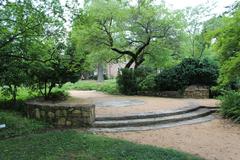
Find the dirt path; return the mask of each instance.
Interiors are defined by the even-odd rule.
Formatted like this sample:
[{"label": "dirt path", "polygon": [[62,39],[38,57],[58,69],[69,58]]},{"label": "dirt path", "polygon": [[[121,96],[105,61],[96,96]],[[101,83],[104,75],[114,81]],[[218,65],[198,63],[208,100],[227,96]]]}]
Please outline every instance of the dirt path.
[{"label": "dirt path", "polygon": [[150,97],[142,96],[122,96],[110,95],[99,92],[93,91],[70,91],[70,94],[72,98],[69,100],[73,103],[93,103],[97,101],[124,100],[124,99],[133,100],[137,100],[142,101],[145,103],[138,105],[133,105],[122,107],[96,107],[96,114],[98,117],[107,116],[121,116],[125,115],[141,113],[148,112],[158,112],[178,109],[186,107],[203,105],[204,106],[216,106],[218,102],[217,100],[213,99],[193,99],[171,98]]},{"label": "dirt path", "polygon": [[177,127],[148,131],[131,132],[113,133],[104,133],[104,135],[115,138],[123,139],[142,144],[148,144],[161,147],[165,147],[172,148],[197,155],[198,155],[209,160],[240,160],[240,125],[234,124],[228,121],[220,119],[217,119],[210,122],[198,124],[181,126]]}]

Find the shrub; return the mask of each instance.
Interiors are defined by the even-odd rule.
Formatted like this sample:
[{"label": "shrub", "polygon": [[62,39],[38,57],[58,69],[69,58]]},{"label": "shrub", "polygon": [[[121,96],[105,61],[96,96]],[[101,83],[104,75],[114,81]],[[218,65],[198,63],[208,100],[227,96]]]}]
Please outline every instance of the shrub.
[{"label": "shrub", "polygon": [[216,64],[207,59],[203,59],[203,60],[189,58],[184,60],[180,64],[175,67],[178,68],[178,74],[182,73],[182,80],[186,82],[188,86],[189,85],[204,85],[211,86],[215,84],[216,84],[218,76],[218,68]]},{"label": "shrub", "polygon": [[68,92],[65,91],[65,90],[58,88],[54,88],[53,90],[47,98],[46,100],[57,101],[59,101],[66,100],[69,95]]},{"label": "shrub", "polygon": [[183,88],[186,84],[186,82],[182,80],[181,79],[181,75],[175,68],[171,68],[171,69],[164,70],[158,75],[157,75],[155,80],[156,86],[155,90],[158,91],[175,91]]},{"label": "shrub", "polygon": [[240,92],[232,91],[228,91],[230,92],[226,92],[221,98],[221,100],[220,111],[223,116],[223,117],[228,118],[234,121],[235,122],[240,123]]},{"label": "shrub", "polygon": [[147,75],[145,79],[140,82],[138,87],[140,91],[150,91],[154,90],[155,86],[155,75],[153,74],[149,74],[151,75]]},{"label": "shrub", "polygon": [[170,69],[164,70],[156,77],[156,89],[157,91],[178,90],[183,90],[186,86],[193,85],[204,85],[211,86],[215,84],[216,84],[218,76],[218,69],[217,65],[213,63],[206,59],[203,60],[188,58],[184,59],[181,63]]},{"label": "shrub", "polygon": [[119,73],[117,78],[117,82],[119,89],[120,93],[128,95],[132,95],[137,94],[138,91],[147,91],[152,90],[152,89],[155,85],[154,79],[153,76],[154,71],[152,68],[140,67],[136,69],[126,69],[128,68],[121,69]]},{"label": "shrub", "polygon": [[121,69],[119,72],[117,79],[117,82],[120,93],[122,93],[128,95],[133,95],[137,93],[137,87],[138,89],[137,82],[137,77],[136,77],[133,69]]}]

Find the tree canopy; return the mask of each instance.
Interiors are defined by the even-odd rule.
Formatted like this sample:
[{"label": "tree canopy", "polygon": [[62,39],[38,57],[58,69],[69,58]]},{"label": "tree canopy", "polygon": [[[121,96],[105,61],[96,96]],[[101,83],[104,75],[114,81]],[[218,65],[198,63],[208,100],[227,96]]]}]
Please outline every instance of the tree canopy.
[{"label": "tree canopy", "polygon": [[77,44],[90,52],[95,52],[103,49],[107,49],[112,52],[114,52],[114,58],[118,59],[122,57],[128,57],[128,62],[125,67],[128,68],[133,65],[136,68],[143,63],[147,56],[157,54],[156,50],[160,50],[166,48],[173,48],[173,46],[177,46],[177,42],[179,38],[180,32],[182,25],[181,17],[182,15],[177,12],[170,11],[164,4],[158,5],[154,5],[149,1],[138,1],[138,5],[131,5],[125,1],[119,1],[113,0],[105,1],[95,0],[85,8],[83,12],[75,19],[72,34],[73,39],[79,43]]}]

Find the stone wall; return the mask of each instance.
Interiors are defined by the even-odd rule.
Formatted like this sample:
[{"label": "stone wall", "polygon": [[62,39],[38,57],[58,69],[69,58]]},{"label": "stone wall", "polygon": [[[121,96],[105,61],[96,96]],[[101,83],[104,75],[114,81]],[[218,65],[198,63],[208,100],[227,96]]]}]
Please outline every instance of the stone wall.
[{"label": "stone wall", "polygon": [[199,86],[194,85],[187,87],[184,92],[184,97],[187,98],[199,98],[203,99],[205,98],[209,98],[209,87],[207,86]]},{"label": "stone wall", "polygon": [[27,102],[26,105],[26,112],[28,117],[30,118],[34,118],[36,119],[45,121],[55,126],[60,127],[87,127],[92,125],[92,124],[95,120],[95,105],[93,104],[75,104],[77,105],[69,104],[53,104],[49,103],[31,102]]},{"label": "stone wall", "polygon": [[168,91],[156,92],[144,91],[140,91],[136,94],[144,96],[150,96],[163,97],[178,98],[182,98],[183,96],[180,92],[176,91]]}]

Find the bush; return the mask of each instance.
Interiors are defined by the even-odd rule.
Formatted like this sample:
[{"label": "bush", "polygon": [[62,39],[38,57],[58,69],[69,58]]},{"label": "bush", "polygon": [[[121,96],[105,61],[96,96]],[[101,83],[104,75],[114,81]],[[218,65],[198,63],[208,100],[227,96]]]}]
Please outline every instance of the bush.
[{"label": "bush", "polygon": [[223,116],[223,117],[228,118],[234,121],[235,122],[240,123],[240,92],[232,91],[228,91],[230,92],[226,92],[221,98],[221,100],[220,111]]},{"label": "bush", "polygon": [[155,91],[176,91],[182,89],[186,84],[187,83],[180,78],[182,78],[178,71],[177,72],[175,68],[171,68],[171,69],[164,70],[158,75],[157,75],[155,80],[156,86]]},{"label": "bush", "polygon": [[202,60],[189,58],[188,59],[184,59],[181,63],[170,69],[164,70],[156,77],[156,90],[158,91],[179,90],[183,90],[186,86],[193,85],[204,85],[211,86],[215,84],[216,84],[218,76],[218,69],[217,65],[213,63],[206,59]]},{"label": "bush", "polygon": [[136,78],[135,73],[133,69],[121,69],[121,70],[118,75],[117,80],[117,82],[120,93],[128,95],[133,95],[137,93],[138,86],[137,83],[137,76]]},{"label": "bush", "polygon": [[46,100],[57,101],[61,101],[66,100],[69,95],[68,92],[65,91],[65,90],[58,88],[54,88],[53,90],[47,98]]},{"label": "bush", "polygon": [[153,74],[149,74],[151,75],[147,75],[145,79],[140,82],[138,87],[140,91],[150,91],[154,90],[155,86],[155,75]]},{"label": "bush", "polygon": [[155,85],[154,78],[153,74],[154,70],[150,68],[142,67],[140,67],[136,69],[126,69],[128,68],[121,69],[119,73],[117,78],[117,82],[119,89],[120,93],[128,95],[133,95],[137,94],[138,91],[145,91],[152,90],[152,89]]}]

